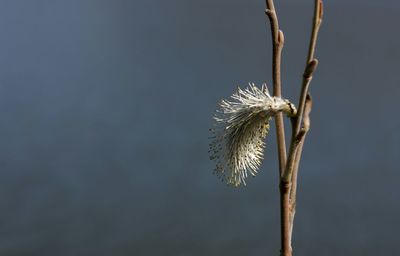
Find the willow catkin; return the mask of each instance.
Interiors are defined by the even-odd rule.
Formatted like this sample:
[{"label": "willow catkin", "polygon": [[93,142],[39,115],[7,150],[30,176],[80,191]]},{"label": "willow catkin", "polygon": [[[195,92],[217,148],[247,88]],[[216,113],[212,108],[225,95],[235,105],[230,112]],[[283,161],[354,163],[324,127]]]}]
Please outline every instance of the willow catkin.
[{"label": "willow catkin", "polygon": [[210,146],[210,158],[216,162],[215,171],[227,184],[237,186],[246,185],[245,180],[249,175],[254,176],[256,175],[263,159],[265,144],[265,137],[267,136],[269,128],[269,120],[277,113],[281,111],[291,116],[297,113],[294,105],[287,100],[279,97],[271,97],[265,84],[260,89],[253,84],[249,84],[249,87],[244,90],[238,88],[238,91],[231,96],[234,101],[222,100],[219,105],[220,107],[217,111],[214,117],[215,122],[214,126],[211,130],[213,134]]}]

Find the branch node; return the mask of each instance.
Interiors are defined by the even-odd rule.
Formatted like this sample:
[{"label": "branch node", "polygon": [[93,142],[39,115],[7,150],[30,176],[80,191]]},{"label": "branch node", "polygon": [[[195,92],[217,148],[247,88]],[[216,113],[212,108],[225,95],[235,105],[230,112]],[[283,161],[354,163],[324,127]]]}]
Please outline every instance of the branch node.
[{"label": "branch node", "polygon": [[307,133],[310,128],[310,114],[312,107],[312,99],[310,93],[308,93],[306,97],[306,100],[304,109],[303,126]]},{"label": "branch node", "polygon": [[285,193],[286,192],[290,190],[291,186],[291,181],[287,181],[281,180],[280,184],[280,188],[281,192]]},{"label": "branch node", "polygon": [[265,13],[271,20],[275,15],[275,11],[272,10],[267,8],[266,10],[265,8]]},{"label": "branch node", "polygon": [[314,59],[309,62],[306,67],[304,74],[303,73],[304,78],[311,78],[313,73],[316,69],[318,65],[318,60],[314,58]]},{"label": "branch node", "polygon": [[321,23],[323,16],[323,1],[321,0],[319,2],[319,7],[318,5],[319,9],[318,16],[319,19],[319,23]]},{"label": "branch node", "polygon": [[312,106],[312,99],[310,94],[308,93],[306,97],[306,98],[303,115],[303,125],[296,137],[296,144],[299,144],[310,129],[310,114]]},{"label": "branch node", "polygon": [[281,44],[281,47],[284,43],[284,35],[282,30],[279,30],[278,35],[278,42],[280,46]]}]

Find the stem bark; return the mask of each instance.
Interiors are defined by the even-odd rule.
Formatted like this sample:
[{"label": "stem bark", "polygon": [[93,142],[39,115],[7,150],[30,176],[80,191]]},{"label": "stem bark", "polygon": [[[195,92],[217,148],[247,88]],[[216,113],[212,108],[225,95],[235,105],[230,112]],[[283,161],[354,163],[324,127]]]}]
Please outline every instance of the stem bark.
[{"label": "stem bark", "polygon": [[[311,98],[308,92],[313,73],[318,65],[318,60],[314,58],[315,51],[318,33],[322,20],[323,12],[323,5],[322,0],[315,0],[313,22],[311,35],[305,69],[300,94],[297,114],[292,119],[292,135],[290,145],[289,154],[286,153],[286,146],[284,125],[282,113],[276,115],[275,120],[277,135],[277,144],[279,157],[280,197],[281,223],[281,256],[292,256],[292,248],[291,244],[296,204],[297,176],[305,137],[310,127],[310,121],[309,114],[311,110],[312,103]],[[279,28],[278,20],[273,0],[266,0],[266,13],[270,21],[272,40],[273,53],[272,62],[273,96],[281,97],[281,54],[284,42],[284,37],[283,33]]]}]

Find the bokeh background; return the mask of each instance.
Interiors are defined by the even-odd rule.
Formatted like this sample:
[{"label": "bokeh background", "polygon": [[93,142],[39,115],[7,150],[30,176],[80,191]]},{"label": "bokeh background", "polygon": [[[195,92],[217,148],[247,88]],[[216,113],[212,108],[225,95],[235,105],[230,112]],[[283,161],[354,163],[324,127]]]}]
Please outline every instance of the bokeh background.
[{"label": "bokeh background", "polygon": [[[269,135],[266,156],[260,174],[241,189],[228,188],[212,174],[213,164],[208,158],[209,129],[218,100],[229,96],[239,84],[271,82],[271,40],[262,0],[205,0],[201,1],[179,0],[94,0],[46,1],[0,0],[0,255],[82,256],[121,255],[169,255],[174,256],[219,255],[279,255],[279,201],[275,133]],[[311,130],[306,142],[300,174],[294,245],[295,255],[400,255],[399,240],[400,123],[399,118],[400,74],[400,39],[398,26],[400,22],[400,2],[393,0],[326,0],[324,20],[317,51],[320,64],[311,86],[314,102]],[[283,56],[283,93],[296,103],[308,44],[313,1],[276,0],[276,6],[286,41]]]}]

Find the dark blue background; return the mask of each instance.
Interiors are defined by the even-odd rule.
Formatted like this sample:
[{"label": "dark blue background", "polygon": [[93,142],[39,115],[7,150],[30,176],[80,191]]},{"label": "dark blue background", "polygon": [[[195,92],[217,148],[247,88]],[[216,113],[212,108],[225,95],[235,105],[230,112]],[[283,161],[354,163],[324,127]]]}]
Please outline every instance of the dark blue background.
[{"label": "dark blue background", "polygon": [[[243,189],[228,188],[212,175],[213,164],[207,157],[209,129],[218,100],[229,96],[238,85],[244,86],[249,82],[270,82],[271,54],[270,34],[264,13],[264,1],[226,0],[191,1],[187,0],[150,0],[44,1],[0,0],[0,13],[0,252],[1,256],[16,255],[86,256],[95,255],[169,255],[173,256],[204,255],[279,255],[279,219],[275,132],[268,137],[266,157],[260,174]],[[400,255],[399,236],[400,122],[398,116],[400,89],[400,37],[398,31],[400,8],[398,1],[334,1],[326,0],[326,10],[317,51],[320,64],[311,86],[314,102],[311,130],[307,140],[300,172],[298,202],[294,238],[295,255]],[[308,44],[313,1],[277,1],[276,6],[286,41],[283,56],[283,94],[296,102]]]}]

